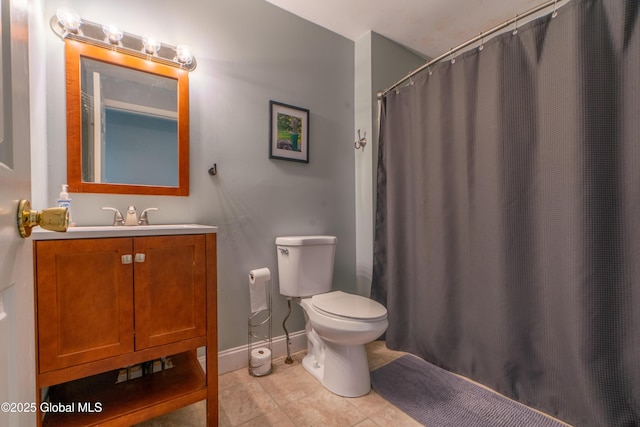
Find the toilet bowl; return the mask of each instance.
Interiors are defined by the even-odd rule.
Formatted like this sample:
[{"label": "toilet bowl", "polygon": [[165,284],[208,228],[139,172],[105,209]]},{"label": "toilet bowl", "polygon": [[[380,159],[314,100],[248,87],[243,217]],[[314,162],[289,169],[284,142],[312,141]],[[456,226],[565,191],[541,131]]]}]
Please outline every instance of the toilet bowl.
[{"label": "toilet bowl", "polygon": [[[323,384],[330,391],[343,397],[357,397],[367,394],[370,390],[370,376],[365,344],[371,342],[383,334],[388,325],[386,310],[383,306],[367,298],[338,291],[299,300],[307,321],[306,330],[308,350],[303,360],[303,367]],[[370,315],[361,310],[357,318],[338,313],[332,313],[334,307],[319,299],[324,303],[320,309],[316,304],[315,298],[329,296],[337,304],[343,299],[345,305],[358,300],[363,305],[369,302],[378,305],[371,307]]]},{"label": "toilet bowl", "polygon": [[387,312],[384,306],[368,298],[339,291],[331,291],[336,240],[335,236],[296,236],[277,238],[279,286],[281,294],[290,297],[302,307],[306,321],[305,331],[307,339],[308,352],[303,361],[303,367],[317,379],[330,391],[343,397],[357,397],[367,394],[370,390],[370,375],[365,345],[382,335],[388,326]]},{"label": "toilet bowl", "polygon": [[310,298],[301,299],[300,303],[312,323],[314,330],[325,340],[342,345],[364,345],[374,340],[384,333],[388,325],[386,309],[380,304],[368,298],[339,291],[335,291],[324,294],[317,295]]}]

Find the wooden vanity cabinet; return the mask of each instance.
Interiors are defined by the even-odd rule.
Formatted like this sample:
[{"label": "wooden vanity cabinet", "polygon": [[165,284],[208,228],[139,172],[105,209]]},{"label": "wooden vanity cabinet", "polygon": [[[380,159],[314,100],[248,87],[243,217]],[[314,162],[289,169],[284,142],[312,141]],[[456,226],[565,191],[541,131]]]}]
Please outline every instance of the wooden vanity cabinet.
[{"label": "wooden vanity cabinet", "polygon": [[[140,237],[134,240],[134,257],[135,349],[141,349],[175,342],[206,335],[206,280],[204,235]],[[138,260],[141,253],[145,259]]]},{"label": "wooden vanity cabinet", "polygon": [[[39,417],[39,425],[127,425],[147,419],[203,399],[207,399],[208,425],[217,425],[216,249],[216,233],[178,235],[49,240],[35,241],[35,271],[37,374],[38,392],[48,389],[51,403],[100,402],[100,412],[79,411],[77,406],[72,413],[42,413]],[[117,384],[117,369],[170,355],[176,362],[175,368]],[[206,375],[198,363],[196,349],[206,346],[207,361]]]},{"label": "wooden vanity cabinet", "polygon": [[122,258],[131,253],[131,239],[117,239],[57,240],[36,242],[36,270],[38,353],[39,372],[43,373],[134,351],[133,282],[133,264],[122,264]]}]

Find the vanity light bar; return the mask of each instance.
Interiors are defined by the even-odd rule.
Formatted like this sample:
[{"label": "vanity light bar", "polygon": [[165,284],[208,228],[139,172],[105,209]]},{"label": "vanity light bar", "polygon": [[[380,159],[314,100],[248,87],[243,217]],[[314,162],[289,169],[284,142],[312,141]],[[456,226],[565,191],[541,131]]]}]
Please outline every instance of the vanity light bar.
[{"label": "vanity light bar", "polygon": [[184,45],[173,46],[158,42],[148,35],[143,37],[122,31],[114,26],[108,26],[81,19],[75,11],[68,9],[61,9],[51,19],[50,24],[52,29],[62,40],[71,39],[145,59],[157,62],[189,71],[193,71],[197,65],[196,60],[188,46]]}]

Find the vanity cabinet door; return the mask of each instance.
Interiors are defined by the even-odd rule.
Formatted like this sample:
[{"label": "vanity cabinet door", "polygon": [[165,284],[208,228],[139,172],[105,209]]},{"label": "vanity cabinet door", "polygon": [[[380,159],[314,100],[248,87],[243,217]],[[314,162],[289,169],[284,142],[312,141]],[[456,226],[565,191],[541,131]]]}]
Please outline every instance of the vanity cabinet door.
[{"label": "vanity cabinet door", "polygon": [[41,373],[127,353],[133,351],[133,265],[123,263],[123,256],[131,254],[131,239],[124,238],[106,239],[38,241],[36,245],[36,284],[39,369]]},{"label": "vanity cabinet door", "polygon": [[170,236],[136,237],[134,241],[134,252],[135,266],[134,270],[135,314],[135,346],[136,350],[157,346],[206,335],[206,284],[205,235],[181,235]]}]

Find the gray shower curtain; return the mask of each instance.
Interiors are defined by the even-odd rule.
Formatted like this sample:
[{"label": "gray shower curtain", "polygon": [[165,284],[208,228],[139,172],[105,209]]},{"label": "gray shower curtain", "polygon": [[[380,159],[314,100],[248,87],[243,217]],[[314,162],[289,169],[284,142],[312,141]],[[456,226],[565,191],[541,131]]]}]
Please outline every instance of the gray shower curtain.
[{"label": "gray shower curtain", "polygon": [[423,73],[406,86],[388,93],[382,102],[372,297],[387,306],[390,324],[385,337],[390,348],[408,351],[449,370],[471,378],[525,404],[579,426],[640,426],[640,2],[636,0],[575,0],[560,9],[557,18],[543,17],[486,42],[482,50],[475,49]]}]

